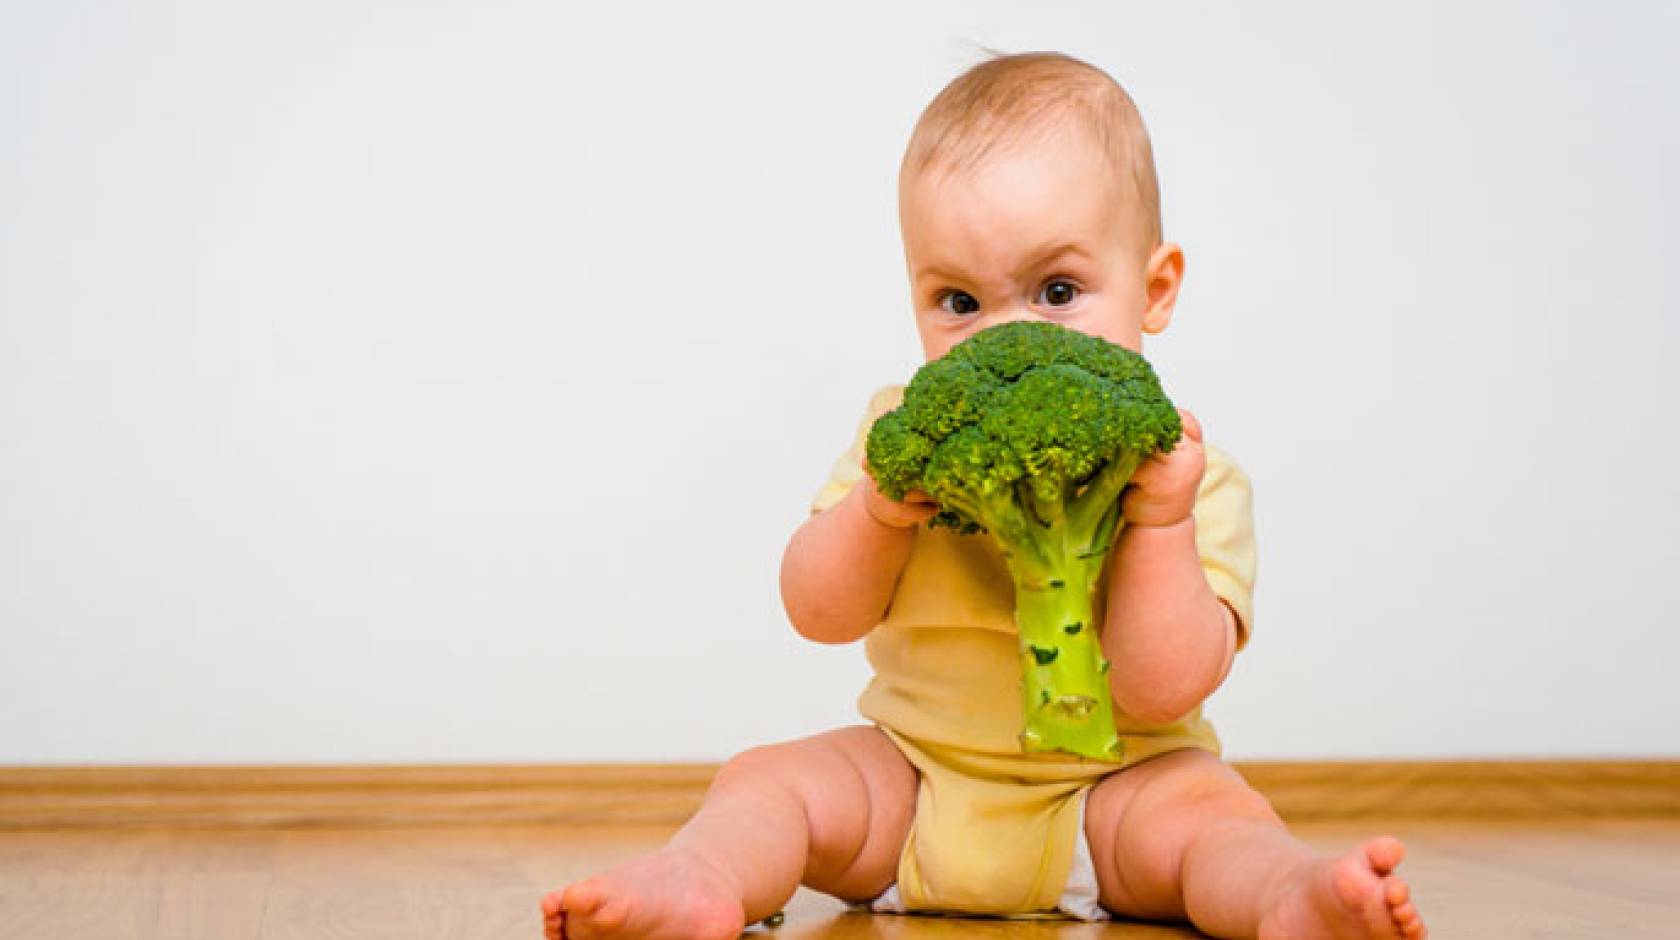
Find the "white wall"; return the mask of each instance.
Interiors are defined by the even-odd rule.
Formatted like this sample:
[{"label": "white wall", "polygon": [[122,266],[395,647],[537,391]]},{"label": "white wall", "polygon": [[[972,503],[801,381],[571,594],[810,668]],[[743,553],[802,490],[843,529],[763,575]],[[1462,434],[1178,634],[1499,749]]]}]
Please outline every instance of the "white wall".
[{"label": "white wall", "polygon": [[1673,5],[1014,4],[749,5],[719,13],[701,6],[182,3],[7,5],[0,15],[0,762],[696,760],[854,720],[862,649],[815,647],[787,628],[775,589],[778,556],[875,385],[905,378],[917,363],[895,228],[893,174],[905,135],[925,100],[987,47],[1063,49],[1111,69],[1141,101],[1157,141],[1169,234],[1188,248],[1189,281],[1174,329],[1151,348],[1170,386],[1256,479],[1262,558],[1257,636],[1210,709],[1237,758],[1680,754],[1680,637],[1673,594],[1680,514],[1674,431],[1680,140]]}]

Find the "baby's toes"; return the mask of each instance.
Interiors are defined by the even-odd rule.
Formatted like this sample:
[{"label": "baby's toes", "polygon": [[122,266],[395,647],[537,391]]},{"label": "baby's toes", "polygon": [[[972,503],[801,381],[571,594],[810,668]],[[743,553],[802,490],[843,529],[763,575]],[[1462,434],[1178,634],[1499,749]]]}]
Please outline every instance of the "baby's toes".
[{"label": "baby's toes", "polygon": [[563,940],[563,930],[561,908],[564,890],[556,890],[550,892],[543,897],[540,903],[540,907],[543,923],[543,933],[546,940]]},{"label": "baby's toes", "polygon": [[1389,876],[1384,883],[1384,897],[1387,904],[1391,909],[1397,909],[1409,901],[1409,887],[1403,879],[1395,876]]},{"label": "baby's toes", "polygon": [[605,900],[605,894],[594,879],[572,884],[561,892],[560,910],[572,915],[590,916],[596,913]]},{"label": "baby's toes", "polygon": [[1404,858],[1405,850],[1404,845],[1399,840],[1389,836],[1379,836],[1366,841],[1362,847],[1373,871],[1379,875],[1388,875],[1396,869]]},{"label": "baby's toes", "polygon": [[1426,931],[1415,907],[1411,902],[1408,885],[1400,878],[1392,876],[1386,880],[1384,896],[1395,926],[1406,940],[1421,940],[1426,935]]}]

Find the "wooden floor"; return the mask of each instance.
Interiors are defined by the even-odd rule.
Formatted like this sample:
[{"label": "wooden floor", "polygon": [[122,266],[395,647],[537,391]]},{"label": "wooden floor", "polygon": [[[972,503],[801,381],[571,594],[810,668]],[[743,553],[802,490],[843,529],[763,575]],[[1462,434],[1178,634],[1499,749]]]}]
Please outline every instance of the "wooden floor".
[{"label": "wooden floor", "polygon": [[[668,828],[509,828],[375,830],[151,830],[0,832],[0,936],[9,940],[235,938],[521,938],[539,938],[537,900],[544,891],[659,845]],[[1680,820],[1616,820],[1552,823],[1400,823],[1380,828],[1406,839],[1411,852],[1405,867],[1436,938],[1680,938]],[[774,933],[784,940],[985,938],[1111,940],[1200,936],[1191,930],[1143,925],[1054,925],[852,914],[831,899],[802,891],[789,906],[787,923]],[[1341,850],[1375,828],[1338,823],[1297,826],[1299,835],[1325,850]]]}]

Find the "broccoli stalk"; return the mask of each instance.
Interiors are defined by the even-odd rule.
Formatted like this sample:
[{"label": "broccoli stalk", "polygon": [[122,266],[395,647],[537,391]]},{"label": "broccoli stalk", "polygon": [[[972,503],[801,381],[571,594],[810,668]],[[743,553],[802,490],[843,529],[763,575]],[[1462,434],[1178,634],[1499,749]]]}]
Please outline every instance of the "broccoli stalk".
[{"label": "broccoli stalk", "polygon": [[893,499],[919,488],[937,500],[942,511],[931,522],[969,534],[989,531],[999,547],[1014,582],[1022,672],[1023,750],[1060,750],[1098,759],[1120,759],[1105,661],[1095,625],[1093,598],[1120,524],[1120,495],[1143,458],[1173,448],[1181,432],[1179,418],[1148,363],[1136,353],[1103,340],[1043,322],[1014,322],[982,331],[921,368],[906,389],[903,406],[880,417],[869,433],[867,461],[878,488]]}]

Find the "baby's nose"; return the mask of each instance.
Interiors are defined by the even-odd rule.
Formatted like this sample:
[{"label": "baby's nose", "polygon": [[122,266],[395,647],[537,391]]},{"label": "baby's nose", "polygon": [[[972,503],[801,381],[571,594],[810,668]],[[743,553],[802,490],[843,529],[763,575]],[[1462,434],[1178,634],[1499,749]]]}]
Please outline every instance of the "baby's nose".
[{"label": "baby's nose", "polygon": [[1022,321],[1043,321],[1047,319],[1023,304],[1019,306],[1013,306],[997,311],[994,320],[994,325],[1000,325],[1006,323]]}]

